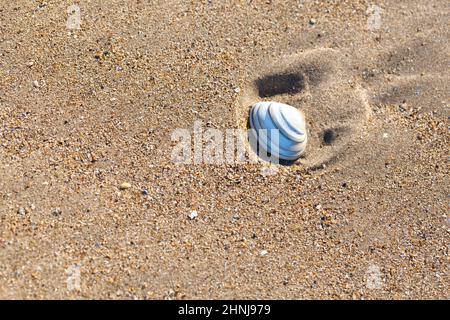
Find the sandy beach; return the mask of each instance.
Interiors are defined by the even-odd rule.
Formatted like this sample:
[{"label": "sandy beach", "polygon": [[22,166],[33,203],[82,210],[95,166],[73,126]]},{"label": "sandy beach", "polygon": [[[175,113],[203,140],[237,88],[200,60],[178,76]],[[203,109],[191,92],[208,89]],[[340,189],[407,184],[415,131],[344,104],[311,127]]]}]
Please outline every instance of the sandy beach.
[{"label": "sandy beach", "polygon": [[[0,1],[0,299],[449,299],[449,129],[449,4],[443,0],[251,1],[111,0]],[[247,129],[249,108],[258,101],[275,101],[288,104],[305,113],[309,142],[305,153],[295,164],[271,166],[265,163],[176,163],[173,159],[173,130],[185,129],[193,133],[195,124],[222,132]]]}]

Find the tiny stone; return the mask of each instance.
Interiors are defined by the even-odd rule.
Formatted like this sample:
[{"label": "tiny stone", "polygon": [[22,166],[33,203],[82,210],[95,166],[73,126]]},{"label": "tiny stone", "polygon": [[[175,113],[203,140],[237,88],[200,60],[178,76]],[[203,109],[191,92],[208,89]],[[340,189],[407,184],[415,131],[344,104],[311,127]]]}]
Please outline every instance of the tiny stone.
[{"label": "tiny stone", "polygon": [[62,214],[62,210],[60,208],[56,208],[56,209],[52,211],[52,215],[56,217],[61,215]]},{"label": "tiny stone", "polygon": [[319,204],[318,205],[317,204],[315,208],[318,210],[319,210],[323,207]]},{"label": "tiny stone", "polygon": [[126,182],[125,182],[121,184],[120,187],[121,190],[125,190],[131,188],[131,184]]},{"label": "tiny stone", "polygon": [[142,195],[146,196],[146,195],[150,194],[149,193],[147,189],[143,189],[142,191]]},{"label": "tiny stone", "polygon": [[194,219],[198,216],[198,212],[196,210],[192,210],[194,211],[191,211],[189,215],[188,214],[189,219],[193,220]]},{"label": "tiny stone", "polygon": [[315,20],[317,19],[311,18],[309,21],[310,25],[315,25],[317,21]]},{"label": "tiny stone", "polygon": [[25,216],[26,212],[25,208],[22,208],[22,207],[18,209],[18,213],[23,216],[24,214]]},{"label": "tiny stone", "polygon": [[275,165],[272,165],[268,166],[263,166],[260,171],[261,175],[266,176],[271,176],[277,174],[279,170],[277,166]]},{"label": "tiny stone", "polygon": [[33,81],[33,85],[35,88],[39,88],[39,82],[36,80]]},{"label": "tiny stone", "polygon": [[238,87],[234,89],[235,94],[236,93],[238,93],[242,90]]},{"label": "tiny stone", "polygon": [[259,255],[262,256],[264,256],[268,254],[268,251],[267,250],[264,250],[260,251]]}]

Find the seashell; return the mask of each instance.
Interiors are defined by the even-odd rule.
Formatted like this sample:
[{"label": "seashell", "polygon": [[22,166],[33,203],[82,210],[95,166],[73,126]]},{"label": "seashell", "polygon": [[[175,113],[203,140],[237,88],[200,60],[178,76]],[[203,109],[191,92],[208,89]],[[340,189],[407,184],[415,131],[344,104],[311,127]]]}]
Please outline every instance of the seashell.
[{"label": "seashell", "polygon": [[[249,119],[250,126],[252,130],[250,134],[253,134],[260,147],[281,159],[286,160],[297,160],[305,150],[307,141],[306,125],[303,113],[291,106],[286,104],[274,102],[258,102],[251,108]],[[273,130],[277,130],[278,136]]]}]

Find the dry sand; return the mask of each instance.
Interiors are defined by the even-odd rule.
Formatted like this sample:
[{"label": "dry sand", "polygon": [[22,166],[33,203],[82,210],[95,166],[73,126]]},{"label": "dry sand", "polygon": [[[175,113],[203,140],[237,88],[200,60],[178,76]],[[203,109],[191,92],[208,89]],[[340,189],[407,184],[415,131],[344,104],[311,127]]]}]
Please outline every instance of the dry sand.
[{"label": "dry sand", "polygon": [[[449,1],[204,1],[80,0],[81,30],[66,29],[68,1],[1,1],[0,8],[0,298],[111,298],[130,299],[237,298],[300,299],[449,298],[448,138],[449,68]],[[291,104],[306,112],[310,140],[306,156],[294,165],[280,167],[275,175],[265,175],[261,164],[217,165],[175,165],[171,160],[171,133],[174,128],[191,128],[198,118],[211,128],[245,128],[249,105],[259,100],[273,100]],[[290,91],[289,79],[299,82],[298,90]],[[194,209],[199,214],[194,220],[187,217]]]}]

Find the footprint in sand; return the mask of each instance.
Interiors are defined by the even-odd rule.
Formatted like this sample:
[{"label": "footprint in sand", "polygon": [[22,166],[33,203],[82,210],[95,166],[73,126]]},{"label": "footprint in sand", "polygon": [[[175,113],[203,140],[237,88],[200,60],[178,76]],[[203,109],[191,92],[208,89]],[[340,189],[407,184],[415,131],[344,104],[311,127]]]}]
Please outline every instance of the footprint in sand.
[{"label": "footprint in sand", "polygon": [[[272,63],[263,62],[259,70],[248,83],[237,102],[235,117],[237,126],[241,128],[247,127],[248,112],[253,104],[261,100],[283,102],[304,111],[306,117],[308,134],[308,144],[305,154],[293,164],[300,164],[308,168],[319,168],[343,158],[344,154],[350,152],[349,148],[357,144],[370,144],[372,148],[376,148],[371,143],[381,132],[382,123],[371,115],[371,105],[398,105],[406,103],[409,107],[413,106],[421,112],[432,112],[439,118],[446,119],[448,112],[448,92],[450,92],[448,71],[449,59],[448,51],[444,50],[449,35],[438,36],[433,34],[424,33],[414,38],[386,47],[378,52],[375,59],[360,57],[357,62],[350,51],[325,48],[314,49],[291,55],[283,56]],[[368,57],[373,56],[373,52],[369,52]]]},{"label": "footprint in sand", "polygon": [[310,50],[296,54],[283,57],[269,66],[265,66],[247,85],[237,104],[235,119],[238,127],[243,128],[248,127],[246,122],[250,108],[255,103],[262,100],[286,103],[304,111],[306,117],[308,134],[308,144],[305,154],[294,163],[299,163],[309,168],[321,168],[325,164],[335,161],[341,153],[345,151],[350,143],[360,137],[360,133],[369,116],[370,110],[365,91],[352,77],[349,71],[348,59],[337,50],[321,48]]},{"label": "footprint in sand", "polygon": [[448,95],[450,91],[450,86],[448,70],[450,58],[449,51],[444,49],[448,37],[436,37],[431,34],[427,34],[389,48],[379,54],[377,61],[374,68],[380,72],[374,73],[369,71],[364,73],[364,80],[371,94],[371,103],[387,105],[398,105],[407,103],[409,107],[413,106],[421,112],[434,112],[439,118],[446,118],[448,114]]}]

